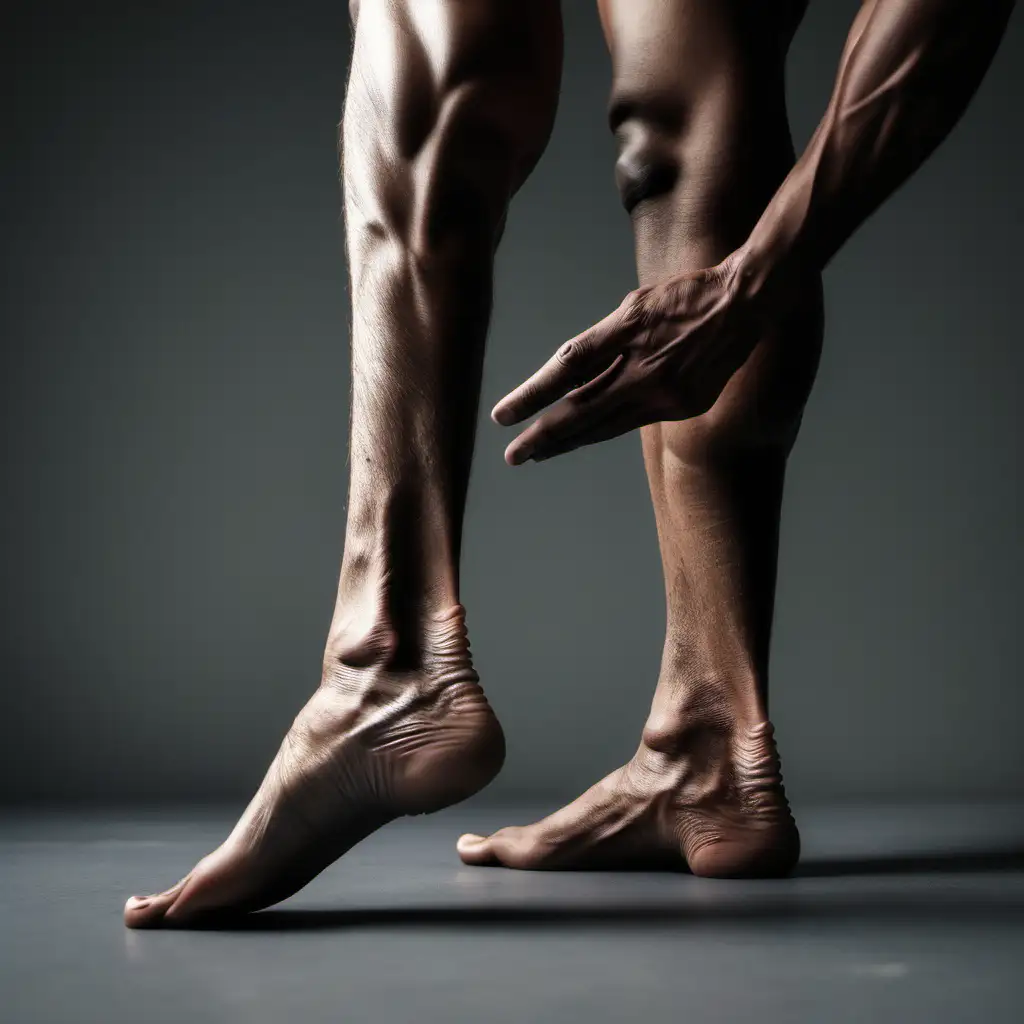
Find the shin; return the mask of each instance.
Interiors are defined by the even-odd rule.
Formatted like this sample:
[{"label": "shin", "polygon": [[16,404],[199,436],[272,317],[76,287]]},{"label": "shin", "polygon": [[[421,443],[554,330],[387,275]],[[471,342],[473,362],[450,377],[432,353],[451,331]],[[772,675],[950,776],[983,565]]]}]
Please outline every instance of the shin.
[{"label": "shin", "polygon": [[348,520],[337,606],[327,657],[360,663],[377,658],[415,661],[422,625],[458,604],[458,560],[462,515],[472,451],[484,339],[490,309],[493,260],[509,201],[542,152],[553,120],[562,57],[558,5],[547,0],[508,4],[482,0],[387,3],[364,0],[355,11],[355,42],[342,136],[345,206],[352,303],[352,399]]}]

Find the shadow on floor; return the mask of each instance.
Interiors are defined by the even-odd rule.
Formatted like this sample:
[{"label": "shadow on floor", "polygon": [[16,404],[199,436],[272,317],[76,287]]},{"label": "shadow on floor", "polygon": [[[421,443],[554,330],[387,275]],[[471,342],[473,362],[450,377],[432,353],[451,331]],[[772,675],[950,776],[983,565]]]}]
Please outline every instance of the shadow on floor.
[{"label": "shadow on floor", "polygon": [[910,899],[900,894],[836,896],[713,904],[705,902],[654,905],[622,903],[586,906],[552,903],[543,904],[449,906],[334,909],[271,909],[244,918],[196,925],[197,930],[255,932],[344,930],[360,928],[485,927],[545,926],[662,926],[722,922],[769,922],[823,920],[863,920],[921,924],[927,922],[1024,923],[1024,900],[972,895],[957,898],[931,893]]},{"label": "shadow on floor", "polygon": [[203,930],[234,931],[305,931],[378,927],[493,927],[581,925],[631,926],[764,921],[832,920],[912,923],[952,921],[1024,924],[1024,890],[997,891],[932,885],[905,890],[888,887],[883,891],[844,888],[840,891],[807,890],[799,885],[800,878],[847,878],[908,875],[930,875],[1024,871],[1024,850],[931,855],[852,858],[803,863],[794,880],[745,882],[743,891],[724,886],[716,891],[712,883],[665,893],[665,898],[636,901],[596,888],[594,901],[543,900],[429,906],[302,909],[277,908],[244,917],[204,922]]},{"label": "shadow on floor", "polygon": [[795,873],[796,877],[853,877],[908,874],[944,874],[1014,872],[1024,871],[1024,849],[992,851],[966,851],[843,858],[801,861]]}]

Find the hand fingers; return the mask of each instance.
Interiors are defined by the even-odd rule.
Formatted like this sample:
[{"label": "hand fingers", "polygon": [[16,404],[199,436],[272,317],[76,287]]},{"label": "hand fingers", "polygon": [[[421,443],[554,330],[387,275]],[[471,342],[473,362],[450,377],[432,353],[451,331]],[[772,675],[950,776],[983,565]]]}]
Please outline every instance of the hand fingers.
[{"label": "hand fingers", "polygon": [[614,349],[614,329],[618,322],[617,313],[612,313],[597,324],[564,344],[538,371],[497,403],[491,414],[494,421],[503,426],[515,424],[533,415],[574,389],[583,385],[605,369],[617,354]]},{"label": "hand fingers", "polygon": [[613,415],[574,434],[544,441],[542,445],[534,450],[531,459],[536,462],[541,462],[586,446],[613,439],[652,422],[651,418],[632,408]]},{"label": "hand fingers", "polygon": [[519,465],[530,459],[540,460],[598,440],[613,437],[640,424],[641,417],[633,415],[631,405],[627,406],[621,388],[616,386],[620,379],[623,360],[619,360],[578,393],[573,393],[546,412],[520,434],[506,449],[505,458],[510,465]]}]

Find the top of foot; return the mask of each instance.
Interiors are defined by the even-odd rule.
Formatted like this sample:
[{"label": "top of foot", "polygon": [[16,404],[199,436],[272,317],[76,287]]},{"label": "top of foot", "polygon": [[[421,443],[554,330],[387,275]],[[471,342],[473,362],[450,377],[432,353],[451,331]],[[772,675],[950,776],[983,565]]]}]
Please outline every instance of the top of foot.
[{"label": "top of foot", "polygon": [[791,872],[799,854],[799,837],[784,794],[772,727],[767,721],[734,731],[718,730],[702,737],[692,735],[692,751],[667,754],[642,744],[634,758],[567,806],[531,826],[504,828],[488,837],[467,834],[460,838],[457,849],[464,863],[530,869],[672,868],[710,877],[777,876]]}]

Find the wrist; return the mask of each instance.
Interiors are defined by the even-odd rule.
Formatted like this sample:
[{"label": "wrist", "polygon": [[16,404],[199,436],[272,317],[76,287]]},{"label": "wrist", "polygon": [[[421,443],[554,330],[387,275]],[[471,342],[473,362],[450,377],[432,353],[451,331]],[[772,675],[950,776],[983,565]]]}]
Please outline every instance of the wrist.
[{"label": "wrist", "polygon": [[800,261],[796,253],[796,248],[788,237],[778,234],[767,235],[759,233],[755,231],[737,251],[734,272],[735,286],[740,297],[744,300],[756,304],[760,300],[777,291],[780,285],[798,275],[800,270]]},{"label": "wrist", "polygon": [[730,287],[735,301],[748,309],[755,315],[761,312],[774,317],[792,299],[800,295],[807,280],[821,272],[814,260],[809,258],[797,233],[787,229],[786,225],[777,222],[768,227],[759,223],[743,245],[725,261]]},{"label": "wrist", "polygon": [[746,240],[733,255],[735,287],[739,298],[757,306],[761,300],[783,293],[792,293],[794,284],[820,274],[827,260],[821,258],[816,240],[816,217],[812,216],[811,203],[813,171],[816,156],[809,151],[795,165],[754,226]]}]

